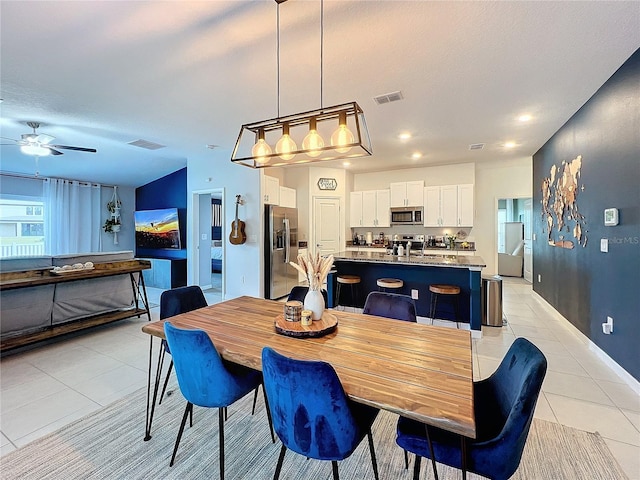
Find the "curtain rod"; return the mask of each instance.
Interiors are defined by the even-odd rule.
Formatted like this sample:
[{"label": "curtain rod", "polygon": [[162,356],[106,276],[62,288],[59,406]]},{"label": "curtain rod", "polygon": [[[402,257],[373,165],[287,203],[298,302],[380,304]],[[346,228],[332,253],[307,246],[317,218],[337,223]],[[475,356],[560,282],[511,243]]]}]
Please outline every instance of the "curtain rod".
[{"label": "curtain rod", "polygon": [[33,174],[26,174],[10,172],[0,172],[0,176],[5,176],[18,178],[22,178],[35,179],[43,181],[48,178],[56,178],[69,181],[76,181],[83,185],[99,185],[106,188],[112,188],[115,186],[113,185],[99,184],[95,182],[79,181],[80,180],[69,179],[57,177],[47,177],[37,176]]}]

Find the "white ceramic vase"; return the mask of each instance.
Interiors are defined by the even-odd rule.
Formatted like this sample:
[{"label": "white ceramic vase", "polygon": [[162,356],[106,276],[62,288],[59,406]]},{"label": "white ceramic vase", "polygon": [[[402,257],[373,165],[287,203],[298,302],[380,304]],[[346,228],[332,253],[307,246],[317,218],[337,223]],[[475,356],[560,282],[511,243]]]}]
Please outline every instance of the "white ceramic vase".
[{"label": "white ceramic vase", "polygon": [[325,306],[324,298],[320,290],[315,290],[309,289],[304,299],[304,309],[311,310],[312,312],[312,320],[320,320],[322,316]]}]

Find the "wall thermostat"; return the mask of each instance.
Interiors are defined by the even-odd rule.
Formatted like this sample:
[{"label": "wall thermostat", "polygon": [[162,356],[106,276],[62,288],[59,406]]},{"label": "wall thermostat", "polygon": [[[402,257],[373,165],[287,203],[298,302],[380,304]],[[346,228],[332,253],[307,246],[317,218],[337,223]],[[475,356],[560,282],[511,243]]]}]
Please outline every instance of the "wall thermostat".
[{"label": "wall thermostat", "polygon": [[616,208],[608,208],[604,210],[604,225],[607,226],[614,226],[618,225],[619,220],[618,213],[618,209]]}]

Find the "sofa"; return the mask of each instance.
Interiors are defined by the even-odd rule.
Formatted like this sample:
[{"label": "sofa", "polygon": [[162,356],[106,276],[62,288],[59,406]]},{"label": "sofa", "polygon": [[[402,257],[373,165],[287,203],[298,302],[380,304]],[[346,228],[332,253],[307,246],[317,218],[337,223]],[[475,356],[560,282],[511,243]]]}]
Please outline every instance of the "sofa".
[{"label": "sofa", "polygon": [[[98,278],[90,278],[76,281],[5,290],[0,291],[0,333],[3,339],[48,329],[55,326],[118,310],[133,309],[135,299],[129,274],[124,274]],[[97,264],[135,259],[132,251],[121,251],[66,255],[29,257],[13,257],[0,259],[0,272],[25,272],[41,270],[50,270],[54,267],[59,266],[90,262]]]}]

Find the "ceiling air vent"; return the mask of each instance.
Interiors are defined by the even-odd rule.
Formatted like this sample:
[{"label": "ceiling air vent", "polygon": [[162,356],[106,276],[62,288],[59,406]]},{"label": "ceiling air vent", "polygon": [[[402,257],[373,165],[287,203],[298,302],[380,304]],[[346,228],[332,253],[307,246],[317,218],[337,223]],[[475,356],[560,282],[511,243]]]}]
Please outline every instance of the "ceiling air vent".
[{"label": "ceiling air vent", "polygon": [[374,101],[379,105],[401,100],[403,99],[403,96],[401,91],[396,91],[387,94],[381,95],[374,97]]},{"label": "ceiling air vent", "polygon": [[163,148],[167,147],[166,146],[149,141],[141,139],[140,139],[127,143],[130,145],[150,150],[155,150]]},{"label": "ceiling air vent", "polygon": [[485,144],[483,143],[476,143],[474,144],[470,144],[469,146],[469,150],[481,150],[484,148]]}]

